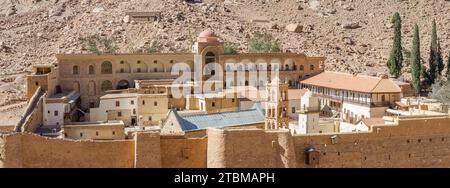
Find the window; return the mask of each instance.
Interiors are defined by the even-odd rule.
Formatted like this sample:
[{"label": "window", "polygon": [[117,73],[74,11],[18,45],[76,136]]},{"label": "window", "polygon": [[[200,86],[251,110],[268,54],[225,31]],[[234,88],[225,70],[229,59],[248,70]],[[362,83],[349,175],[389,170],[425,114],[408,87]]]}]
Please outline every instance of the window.
[{"label": "window", "polygon": [[95,74],[94,67],[95,66],[91,65],[89,67],[89,74]]},{"label": "window", "polygon": [[94,102],[90,102],[90,108],[94,108],[95,107],[95,103]]},{"label": "window", "polygon": [[155,100],[154,105],[155,106],[157,106],[157,102]]},{"label": "window", "polygon": [[58,111],[54,111],[54,116],[58,116]]},{"label": "window", "polygon": [[295,107],[292,107],[292,113],[295,113]]},{"label": "window", "polygon": [[148,118],[149,121],[152,121],[152,117],[150,115]]},{"label": "window", "polygon": [[134,104],[134,100],[131,100],[130,103],[132,106]]},{"label": "window", "polygon": [[211,52],[207,52],[205,55],[205,64],[206,64],[210,63],[215,62],[215,54]]},{"label": "window", "polygon": [[158,72],[158,69],[156,68],[154,68],[154,72]]},{"label": "window", "polygon": [[124,63],[123,59],[121,62],[120,60],[120,64],[124,64]]},{"label": "window", "polygon": [[137,64],[140,64],[142,62],[139,60],[138,59]]},{"label": "window", "polygon": [[304,70],[304,66],[302,65],[300,65],[300,69],[299,67],[300,71],[302,71]]},{"label": "window", "polygon": [[137,72],[140,73],[141,72],[141,68],[137,68]]},{"label": "window", "polygon": [[120,68],[120,73],[124,73],[124,68]]},{"label": "window", "polygon": [[311,71],[314,70],[314,65],[310,65],[310,69]]},{"label": "window", "polygon": [[215,107],[215,102],[212,102],[212,107]]},{"label": "window", "polygon": [[157,64],[157,60],[153,60],[155,61],[152,63]]},{"label": "window", "polygon": [[120,113],[119,111],[117,115],[119,116],[117,117],[119,117],[123,116],[122,115],[121,111]]},{"label": "window", "polygon": [[113,88],[112,85],[111,81],[107,80],[103,81],[103,82],[101,86],[102,91],[104,92],[108,90],[111,90]]},{"label": "window", "polygon": [[99,132],[97,130],[96,132],[96,136],[99,136]]},{"label": "window", "polygon": [[40,84],[37,82],[35,82],[35,85],[38,86]]},{"label": "window", "polygon": [[145,100],[142,100],[142,105],[145,105]]},{"label": "window", "polygon": [[104,74],[112,74],[112,63],[108,61],[104,61],[101,65],[101,73]]},{"label": "window", "polygon": [[50,114],[50,111],[48,111],[48,114]]},{"label": "window", "polygon": [[116,107],[119,107],[120,105],[120,101],[116,101],[115,103]]},{"label": "window", "polygon": [[236,102],[235,101],[235,99],[232,99],[232,103]]},{"label": "window", "polygon": [[170,60],[171,65],[174,61],[172,60]]},{"label": "window", "polygon": [[115,131],[112,131],[112,135],[115,135]]},{"label": "window", "polygon": [[136,114],[136,109],[133,109],[133,114]]},{"label": "window", "polygon": [[78,66],[73,66],[73,74],[76,75],[79,73],[79,69]]},{"label": "window", "polygon": [[81,132],[79,133],[80,137],[83,137],[83,133]]}]

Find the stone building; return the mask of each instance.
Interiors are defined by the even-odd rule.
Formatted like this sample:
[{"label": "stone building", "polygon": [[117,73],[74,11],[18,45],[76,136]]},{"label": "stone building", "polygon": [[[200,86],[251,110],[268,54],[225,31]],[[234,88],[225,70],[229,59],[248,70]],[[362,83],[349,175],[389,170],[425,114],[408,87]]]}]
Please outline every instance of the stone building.
[{"label": "stone building", "polygon": [[[215,68],[208,65],[212,63],[218,63],[225,70],[232,71],[235,75],[241,73],[246,76],[246,80],[236,81],[231,77],[223,83],[225,86],[246,85],[256,84],[264,87],[267,80],[261,80],[250,83],[249,74],[255,70],[263,71],[280,70],[280,80],[288,83],[290,87],[295,88],[299,80],[315,75],[323,71],[324,57],[308,57],[304,54],[288,53],[251,53],[225,54],[223,44],[213,32],[206,30],[199,34],[197,41],[193,46],[192,52],[188,53],[119,54],[56,54],[57,64],[53,65],[35,65],[35,74],[27,76],[28,98],[32,96],[38,86],[40,86],[51,95],[61,91],[79,91],[81,99],[82,108],[98,107],[100,97],[110,90],[119,90],[135,87],[135,80],[149,80],[176,79],[180,75],[171,75],[172,67],[178,63],[184,63],[191,72],[190,77],[192,81],[200,82],[216,74]],[[193,75],[196,69],[205,71],[208,75],[200,77]]]},{"label": "stone building", "polygon": [[322,109],[327,106],[337,113],[339,113],[342,121],[350,123],[355,123],[364,118],[377,117],[382,117],[387,109],[395,105],[395,102],[401,99],[402,95],[400,87],[386,76],[376,77],[349,74],[333,72],[325,72],[301,81],[300,82],[302,88],[307,88],[319,97],[321,106]]}]

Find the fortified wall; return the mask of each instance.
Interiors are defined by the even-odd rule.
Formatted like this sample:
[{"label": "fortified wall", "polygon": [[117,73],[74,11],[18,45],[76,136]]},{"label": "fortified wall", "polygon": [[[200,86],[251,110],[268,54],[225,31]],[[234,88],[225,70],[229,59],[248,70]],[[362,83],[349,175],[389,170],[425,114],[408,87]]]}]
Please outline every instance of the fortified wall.
[{"label": "fortified wall", "polygon": [[152,168],[167,167],[242,167],[246,168],[259,167],[370,167],[450,167],[450,118],[429,118],[424,118],[399,120],[397,125],[373,126],[370,132],[306,135],[292,135],[287,131],[266,131],[258,129],[208,129],[207,137],[199,138],[189,138],[181,136],[163,136],[156,132],[150,132],[136,133],[134,139],[110,141],[80,141],[49,138],[27,133],[11,133],[0,135],[0,167],[148,167]]}]

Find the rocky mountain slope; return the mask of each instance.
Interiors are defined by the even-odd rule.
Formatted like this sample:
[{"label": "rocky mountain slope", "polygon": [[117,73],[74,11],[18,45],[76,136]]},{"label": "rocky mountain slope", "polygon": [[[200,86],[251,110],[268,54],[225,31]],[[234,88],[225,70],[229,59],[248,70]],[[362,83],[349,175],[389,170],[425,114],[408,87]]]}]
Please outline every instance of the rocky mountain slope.
[{"label": "rocky mountain slope", "polygon": [[[397,10],[402,18],[403,47],[407,49],[411,47],[413,23],[417,23],[420,27],[422,58],[427,61],[432,19],[436,19],[438,27],[438,34],[445,57],[447,59],[450,41],[450,1],[442,0],[357,0],[209,0],[205,0],[201,3],[189,3],[184,0],[125,0],[121,1],[105,0],[0,0],[0,53],[1,95],[1,104],[9,104],[8,100],[20,100],[24,86],[23,76],[30,68],[32,64],[55,62],[55,53],[88,53],[82,50],[79,38],[93,34],[99,34],[114,39],[119,48],[119,52],[131,52],[157,41],[163,46],[163,51],[186,51],[192,43],[191,39],[204,29],[210,28],[224,40],[239,44],[241,52],[247,50],[246,40],[256,31],[266,31],[279,39],[284,50],[304,53],[310,56],[327,56],[326,69],[331,70],[375,75],[388,72],[385,66],[392,43],[393,29],[389,19]],[[157,22],[133,22],[126,18],[126,11],[161,11],[162,19]],[[298,24],[303,27],[302,32],[289,32],[284,28],[289,24]],[[408,79],[409,75],[406,68],[404,78]]]}]

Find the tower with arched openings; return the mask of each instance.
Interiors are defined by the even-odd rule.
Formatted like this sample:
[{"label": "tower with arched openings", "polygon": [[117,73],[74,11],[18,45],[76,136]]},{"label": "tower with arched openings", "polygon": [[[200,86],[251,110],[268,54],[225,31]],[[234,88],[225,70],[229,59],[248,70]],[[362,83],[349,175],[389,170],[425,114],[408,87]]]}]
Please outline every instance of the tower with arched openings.
[{"label": "tower with arched openings", "polygon": [[266,121],[265,119],[265,129],[286,129],[289,127],[288,108],[288,83],[282,83],[278,78],[274,78],[271,82],[267,84],[266,89],[267,95],[267,99],[265,107],[266,111],[265,112]]}]

